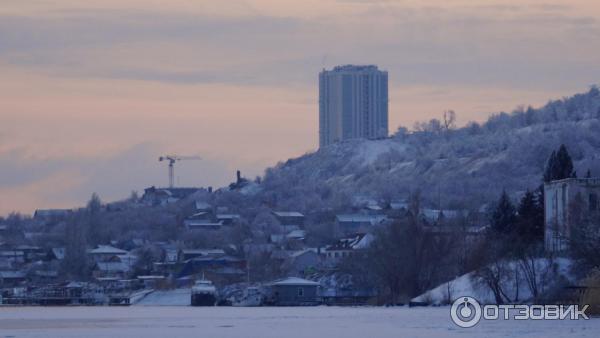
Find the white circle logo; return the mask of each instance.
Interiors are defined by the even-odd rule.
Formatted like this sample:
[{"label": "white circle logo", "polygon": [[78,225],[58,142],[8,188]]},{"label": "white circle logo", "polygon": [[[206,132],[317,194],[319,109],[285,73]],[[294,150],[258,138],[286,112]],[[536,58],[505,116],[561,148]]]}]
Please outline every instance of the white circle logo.
[{"label": "white circle logo", "polygon": [[480,305],[478,301],[471,297],[460,297],[453,302],[451,309],[451,317],[453,322],[457,325],[463,328],[469,328],[474,326],[480,321],[482,314],[482,310]]}]

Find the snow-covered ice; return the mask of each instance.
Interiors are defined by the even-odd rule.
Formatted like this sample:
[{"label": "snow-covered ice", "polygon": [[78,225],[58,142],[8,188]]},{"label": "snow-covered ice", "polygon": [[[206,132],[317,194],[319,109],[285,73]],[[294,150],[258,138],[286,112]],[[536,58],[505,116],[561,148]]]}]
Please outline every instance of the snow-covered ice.
[{"label": "snow-covered ice", "polygon": [[403,307],[386,308],[380,307],[271,307],[249,308],[225,307],[146,307],[0,307],[0,337],[91,337],[95,338],[136,337],[249,337],[272,338],[329,337],[360,338],[367,337],[434,337],[438,338],[453,337],[598,337],[600,333],[600,319],[573,321],[483,321],[473,328],[463,329],[456,326],[451,322],[448,307],[411,308]]}]

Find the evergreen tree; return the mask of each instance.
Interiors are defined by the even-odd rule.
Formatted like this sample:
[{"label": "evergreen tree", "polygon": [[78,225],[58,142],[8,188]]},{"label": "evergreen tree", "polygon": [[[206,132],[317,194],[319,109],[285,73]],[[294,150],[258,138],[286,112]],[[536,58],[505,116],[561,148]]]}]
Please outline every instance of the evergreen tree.
[{"label": "evergreen tree", "polygon": [[590,178],[592,177],[591,172],[591,171],[589,168],[586,173],[585,179],[586,178]]},{"label": "evergreen tree", "polygon": [[544,182],[548,182],[572,177],[576,177],[576,173],[574,169],[572,160],[564,144],[562,144],[558,151],[553,151],[547,163],[544,173]]},{"label": "evergreen tree", "polygon": [[491,225],[493,230],[498,233],[503,234],[509,234],[513,232],[515,226],[516,220],[516,211],[514,207],[507,194],[504,190],[492,214]]},{"label": "evergreen tree", "polygon": [[87,204],[85,215],[86,215],[88,242],[94,245],[102,243],[108,239],[104,236],[103,230],[101,226],[101,215],[102,203],[100,197],[94,192]]},{"label": "evergreen tree", "polygon": [[546,183],[551,181],[554,179],[556,168],[555,170],[556,164],[556,151],[553,151],[550,156],[547,163],[544,171],[543,180]]},{"label": "evergreen tree", "polygon": [[531,244],[543,240],[544,228],[544,222],[543,193],[538,192],[537,194],[528,190],[522,198],[517,209],[518,213],[516,234],[519,236],[519,240],[526,244]]}]

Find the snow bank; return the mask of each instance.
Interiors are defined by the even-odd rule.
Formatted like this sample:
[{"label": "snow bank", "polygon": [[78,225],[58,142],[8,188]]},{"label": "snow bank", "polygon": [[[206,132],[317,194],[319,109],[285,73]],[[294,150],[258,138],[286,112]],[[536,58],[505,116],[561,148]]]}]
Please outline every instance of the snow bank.
[{"label": "snow bank", "polygon": [[[475,298],[481,303],[491,304],[495,303],[494,294],[484,285],[476,281],[474,277],[475,272],[470,272],[438,286],[411,300],[412,302],[425,303],[432,305],[442,305],[452,301],[457,298],[464,296],[469,296]],[[540,277],[541,280],[546,280],[539,283],[541,291],[547,290],[562,278],[574,282],[570,270],[572,261],[565,258],[559,258],[550,263],[545,259],[540,258],[535,261],[536,267],[541,271],[547,271],[545,278]],[[511,299],[515,299],[519,302],[527,302],[532,298],[532,294],[527,286],[527,282],[524,275],[520,275],[518,282],[511,278],[503,283],[503,289]],[[513,261],[506,264],[509,269],[514,270],[518,262]]]}]

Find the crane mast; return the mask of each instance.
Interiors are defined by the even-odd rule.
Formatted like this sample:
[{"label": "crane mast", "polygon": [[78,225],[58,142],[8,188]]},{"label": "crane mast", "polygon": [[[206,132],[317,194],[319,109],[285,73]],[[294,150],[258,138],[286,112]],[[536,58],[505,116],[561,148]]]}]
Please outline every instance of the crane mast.
[{"label": "crane mast", "polygon": [[198,160],[202,159],[198,156],[188,156],[168,155],[158,157],[160,162],[164,161],[168,161],[168,166],[169,184],[169,188],[173,188],[174,186],[174,165],[177,161],[186,160]]}]

